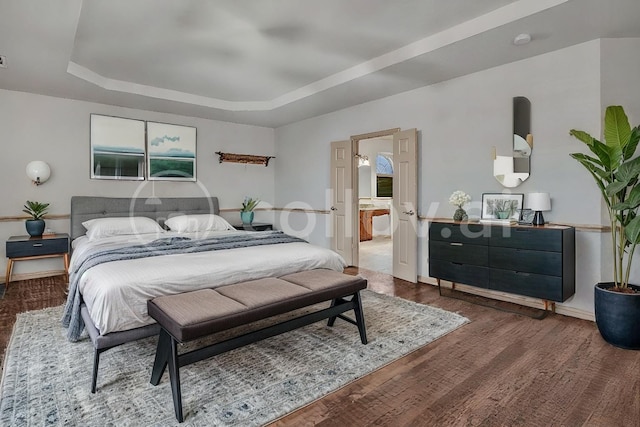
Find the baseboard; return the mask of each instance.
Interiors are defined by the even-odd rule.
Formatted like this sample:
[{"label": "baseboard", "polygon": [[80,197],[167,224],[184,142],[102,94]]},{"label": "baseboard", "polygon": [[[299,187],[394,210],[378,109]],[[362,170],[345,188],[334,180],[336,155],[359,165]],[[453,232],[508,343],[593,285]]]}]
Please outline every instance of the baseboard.
[{"label": "baseboard", "polygon": [[[494,299],[540,309],[544,309],[544,302],[538,299],[496,291],[484,289],[462,284],[456,283],[455,289],[468,293]],[[557,302],[555,312],[559,314],[591,321],[595,321],[594,313],[581,309],[565,306]],[[431,285],[438,286],[435,278],[419,276],[417,281]],[[440,286],[451,288],[451,282],[442,280]]]},{"label": "baseboard", "polygon": [[26,273],[16,274],[11,275],[11,281],[12,283],[16,281],[33,279],[54,276],[66,274],[64,270],[52,270],[48,271],[42,271]]}]

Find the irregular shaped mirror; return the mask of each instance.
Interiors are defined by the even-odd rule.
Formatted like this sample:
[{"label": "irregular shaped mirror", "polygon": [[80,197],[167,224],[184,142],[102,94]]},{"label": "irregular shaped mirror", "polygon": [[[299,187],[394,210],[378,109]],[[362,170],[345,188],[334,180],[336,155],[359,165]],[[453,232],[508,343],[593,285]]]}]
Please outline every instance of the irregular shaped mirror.
[{"label": "irregular shaped mirror", "polygon": [[530,131],[530,117],[531,108],[530,101],[525,97],[513,97],[513,151],[511,156],[495,156],[494,161],[494,177],[504,186],[510,188],[517,187],[529,177],[530,173],[530,157],[532,149],[532,137]]}]

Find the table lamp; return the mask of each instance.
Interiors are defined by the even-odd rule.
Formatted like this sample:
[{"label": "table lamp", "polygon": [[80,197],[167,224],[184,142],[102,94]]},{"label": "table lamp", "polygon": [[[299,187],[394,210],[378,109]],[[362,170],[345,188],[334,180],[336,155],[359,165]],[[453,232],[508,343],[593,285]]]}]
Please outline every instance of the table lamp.
[{"label": "table lamp", "polygon": [[544,218],[542,212],[551,210],[551,204],[550,197],[549,193],[535,192],[537,193],[528,193],[527,198],[527,202],[528,208],[536,212],[535,213],[532,225],[544,225],[545,223]]}]

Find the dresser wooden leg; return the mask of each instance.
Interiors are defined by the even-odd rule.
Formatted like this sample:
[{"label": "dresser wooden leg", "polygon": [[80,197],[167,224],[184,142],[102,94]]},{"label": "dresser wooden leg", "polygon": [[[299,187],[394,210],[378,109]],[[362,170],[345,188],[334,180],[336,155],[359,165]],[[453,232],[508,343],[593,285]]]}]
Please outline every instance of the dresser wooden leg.
[{"label": "dresser wooden leg", "polygon": [[9,258],[7,264],[5,280],[5,293],[7,292],[12,273],[13,263],[13,259]]}]

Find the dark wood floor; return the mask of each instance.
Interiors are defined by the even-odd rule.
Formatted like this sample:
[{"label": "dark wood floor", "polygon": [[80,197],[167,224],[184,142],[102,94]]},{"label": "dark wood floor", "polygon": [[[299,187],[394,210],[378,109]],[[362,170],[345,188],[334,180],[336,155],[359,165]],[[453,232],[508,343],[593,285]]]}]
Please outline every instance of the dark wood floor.
[{"label": "dark wood floor", "polygon": [[[383,274],[360,270],[360,274],[368,278],[373,290],[458,312],[472,321],[467,325],[391,364],[275,422],[271,426],[317,425],[326,426],[445,426],[640,426],[640,352],[617,349],[603,342],[592,322],[556,315],[539,320],[451,298],[440,297],[436,288],[423,284],[411,284]],[[4,298],[0,300],[0,348],[3,354],[17,312],[63,304],[66,285],[61,277],[13,282]],[[357,269],[350,268],[347,272],[356,273]]]}]

